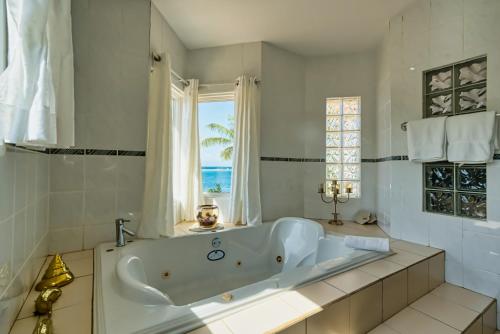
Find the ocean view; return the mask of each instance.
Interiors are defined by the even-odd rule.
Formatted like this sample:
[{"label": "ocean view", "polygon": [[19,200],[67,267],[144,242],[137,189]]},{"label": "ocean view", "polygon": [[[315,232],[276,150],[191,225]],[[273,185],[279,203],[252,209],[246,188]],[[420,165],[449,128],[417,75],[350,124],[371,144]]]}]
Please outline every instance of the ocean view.
[{"label": "ocean view", "polygon": [[206,166],[202,168],[202,188],[203,192],[216,192],[230,192],[231,185],[232,167],[216,166]]}]

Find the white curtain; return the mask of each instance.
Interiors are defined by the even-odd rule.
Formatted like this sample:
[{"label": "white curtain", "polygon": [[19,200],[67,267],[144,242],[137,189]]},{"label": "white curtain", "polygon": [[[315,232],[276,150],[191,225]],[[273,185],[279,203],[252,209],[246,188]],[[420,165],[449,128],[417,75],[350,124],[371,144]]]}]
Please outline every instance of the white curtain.
[{"label": "white curtain", "polygon": [[161,235],[174,235],[173,186],[173,170],[172,166],[173,156],[173,143],[171,101],[170,60],[163,53],[161,62],[156,63],[149,79],[148,124],[146,160],[146,169],[142,219],[138,229],[138,236],[145,238],[157,238]]},{"label": "white curtain", "polygon": [[201,169],[199,145],[198,114],[198,91],[199,81],[196,79],[190,79],[188,85],[184,88],[183,101],[182,105],[173,109],[173,129],[175,137],[173,147],[174,156],[173,160],[174,196],[174,222],[179,223],[183,221],[192,221],[196,220],[197,208],[201,200]]},{"label": "white curtain", "polygon": [[260,134],[259,127],[260,122],[259,95],[256,78],[244,75],[238,78],[238,84],[235,91],[235,133],[230,205],[230,213],[229,222],[244,225],[256,225],[262,222],[261,212],[259,170],[260,166],[259,139]]},{"label": "white curtain", "polygon": [[71,20],[71,0],[7,0],[8,48],[8,66],[0,76],[0,146],[9,143],[31,146],[54,147],[69,147],[74,145],[74,111],[73,54]]}]

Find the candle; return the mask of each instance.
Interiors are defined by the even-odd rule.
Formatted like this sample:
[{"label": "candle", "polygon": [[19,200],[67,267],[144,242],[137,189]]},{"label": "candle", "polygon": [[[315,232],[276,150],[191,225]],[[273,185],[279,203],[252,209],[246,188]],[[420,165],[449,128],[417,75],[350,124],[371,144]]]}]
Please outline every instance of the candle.
[{"label": "candle", "polygon": [[324,184],[322,183],[320,183],[318,187],[318,193],[323,194],[324,192]]},{"label": "candle", "polygon": [[334,186],[334,190],[335,194],[339,194],[340,192],[340,184],[336,181],[335,180]]},{"label": "candle", "polygon": [[351,192],[352,194],[352,184],[347,184],[346,189],[346,193],[350,194]]}]

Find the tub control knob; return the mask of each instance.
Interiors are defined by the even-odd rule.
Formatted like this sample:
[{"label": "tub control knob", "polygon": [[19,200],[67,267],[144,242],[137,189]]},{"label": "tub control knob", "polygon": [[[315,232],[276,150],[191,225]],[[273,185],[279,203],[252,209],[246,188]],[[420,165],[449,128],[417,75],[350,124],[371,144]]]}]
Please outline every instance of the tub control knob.
[{"label": "tub control knob", "polygon": [[212,240],[212,247],[214,248],[218,248],[220,247],[222,242],[220,238],[218,237],[217,237]]}]

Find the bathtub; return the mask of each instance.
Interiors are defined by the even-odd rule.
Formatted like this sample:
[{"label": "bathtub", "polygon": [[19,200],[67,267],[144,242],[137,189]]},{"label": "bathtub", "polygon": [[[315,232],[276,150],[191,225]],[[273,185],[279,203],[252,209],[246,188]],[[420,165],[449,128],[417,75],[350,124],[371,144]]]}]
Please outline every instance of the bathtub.
[{"label": "bathtub", "polygon": [[323,227],[314,221],[298,218],[282,218],[272,223],[266,223],[259,226],[159,240],[138,240],[117,249],[113,243],[101,244],[95,251],[94,334],[154,333],[183,333],[238,311],[276,293],[322,279],[389,255],[385,253],[351,249],[344,245],[342,236],[325,233]]}]

